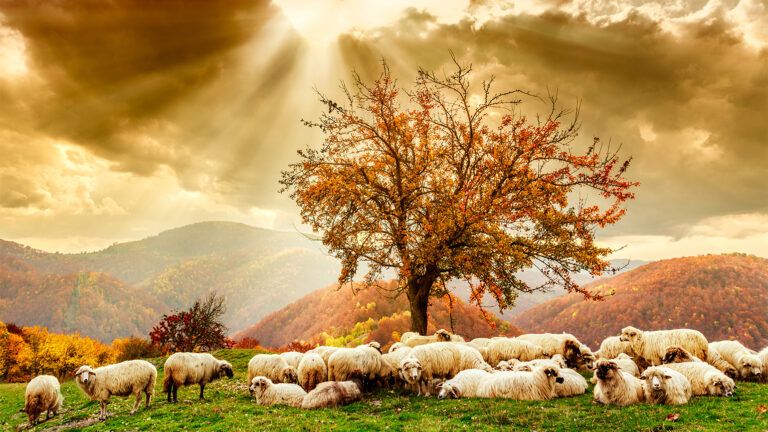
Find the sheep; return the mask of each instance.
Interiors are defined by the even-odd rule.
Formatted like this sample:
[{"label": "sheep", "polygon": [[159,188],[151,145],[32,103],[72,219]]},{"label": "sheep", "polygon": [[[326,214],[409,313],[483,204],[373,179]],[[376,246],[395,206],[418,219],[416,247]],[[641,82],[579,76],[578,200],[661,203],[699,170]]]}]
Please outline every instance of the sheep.
[{"label": "sheep", "polygon": [[355,378],[359,379],[365,384],[370,382],[378,377],[381,367],[381,354],[379,350],[374,347],[367,345],[363,345],[353,348],[341,348],[335,351],[328,359],[328,381],[346,381]]},{"label": "sheep", "polygon": [[313,353],[308,353],[303,356],[298,366],[298,384],[307,391],[311,391],[319,384],[327,380],[327,366],[320,355]]},{"label": "sheep", "polygon": [[485,362],[482,355],[479,350],[471,346],[463,344],[456,344],[456,347],[461,351],[461,358],[459,368],[460,370],[473,369],[481,369],[490,372],[492,369],[489,364]]},{"label": "sheep", "polygon": [[[494,371],[511,371],[513,368],[513,366],[509,361],[501,360],[494,369]],[[516,359],[515,362],[517,362]]]},{"label": "sheep", "polygon": [[469,343],[478,347],[487,347],[489,343],[493,340],[490,338],[484,338],[480,337],[482,338],[476,338],[469,341]]},{"label": "sheep", "polygon": [[[680,346],[675,345],[667,348],[665,355],[662,361],[665,364],[692,362],[702,362],[704,361],[694,356]],[[726,375],[731,378],[734,379],[738,377],[738,371],[731,364],[724,360],[716,350],[712,349],[708,349],[707,356],[707,363],[713,366]]]},{"label": "sheep", "polygon": [[646,403],[657,404],[676,405],[687,404],[692,395],[692,387],[690,381],[681,373],[664,366],[656,366],[648,368],[644,371],[640,378],[643,382]]},{"label": "sheep", "polygon": [[554,365],[535,366],[531,372],[523,371],[514,371],[493,373],[481,381],[477,391],[478,397],[495,398],[506,398],[518,400],[549,400],[555,396],[555,385],[564,383],[564,379],[560,374],[560,368]]},{"label": "sheep", "polygon": [[524,361],[529,361],[538,358],[548,357],[542,347],[530,342],[522,340],[507,338],[503,339],[495,339],[490,342],[487,347],[487,356],[486,361],[491,365],[496,365],[503,360],[518,359]]},{"label": "sheep", "polygon": [[438,387],[438,399],[452,398],[457,399],[463,397],[477,397],[477,390],[480,382],[490,376],[490,372],[479,369],[467,369],[460,372],[453,378],[442,383]]},{"label": "sheep", "polygon": [[304,354],[299,352],[293,351],[284,352],[279,354],[287,361],[288,365],[292,367],[298,371],[299,364]]},{"label": "sheep", "polygon": [[603,358],[606,359],[611,359],[615,358],[620,354],[632,354],[629,343],[621,341],[619,336],[609,336],[602,341],[598,350],[594,354],[597,359]]},{"label": "sheep", "polygon": [[[568,367],[576,368],[582,366],[585,362],[581,350],[586,347],[573,335],[566,333],[559,334],[545,333],[543,334],[525,334],[517,337],[516,339],[526,341],[540,346],[547,356],[558,354],[563,355],[566,360]],[[592,359],[594,357],[589,350]]]},{"label": "sheep", "polygon": [[341,348],[337,347],[325,346],[319,346],[311,350],[307,351],[307,353],[315,353],[320,355],[323,359],[327,367],[328,360],[330,356],[337,350]]},{"label": "sheep", "polygon": [[412,385],[419,384],[419,395],[429,396],[430,392],[427,385],[435,378],[440,378],[449,379],[455,376],[459,371],[459,367],[461,363],[461,351],[456,344],[448,342],[439,342],[426,345],[420,345],[410,351],[407,356],[401,360],[400,367],[402,377],[407,383]]},{"label": "sheep", "polygon": [[264,376],[276,383],[298,383],[298,375],[296,369],[290,366],[284,358],[277,354],[257,354],[249,360],[248,367],[247,382],[250,383],[255,376]]},{"label": "sheep", "polygon": [[167,395],[167,402],[177,402],[178,387],[196,384],[200,386],[200,392],[199,399],[204,400],[204,391],[205,385],[226,375],[229,379],[233,377],[233,371],[232,366],[229,362],[217,359],[210,354],[206,353],[196,353],[181,352],[175,353],[168,357],[164,364],[164,381],[163,383],[164,391]]},{"label": "sheep", "polygon": [[257,404],[262,405],[286,405],[300,408],[307,393],[299,385],[291,383],[275,383],[267,377],[263,376],[257,376],[253,378],[249,387],[250,394],[255,396]]},{"label": "sheep", "polygon": [[404,332],[400,337],[399,343],[400,342],[404,344],[409,340],[407,339],[409,339],[414,336],[418,336],[421,335],[417,332]]},{"label": "sheep", "polygon": [[391,353],[396,351],[404,347],[409,348],[411,348],[401,342],[394,342],[396,343],[392,344],[388,350],[388,353]]},{"label": "sheep", "polygon": [[624,353],[619,353],[616,357],[612,359],[619,367],[622,370],[636,377],[639,377],[641,372],[638,366],[634,361],[628,354]]},{"label": "sheep", "polygon": [[668,364],[663,367],[674,370],[682,374],[690,381],[692,389],[692,395],[697,396],[708,395],[729,397],[733,395],[735,384],[733,380],[717,369],[713,366],[701,361],[697,362],[689,362]]},{"label": "sheep", "polygon": [[110,396],[114,395],[123,397],[133,395],[136,399],[130,414],[135,414],[141,401],[141,394],[146,393],[146,407],[149,408],[154,391],[157,375],[157,371],[154,365],[144,360],[131,360],[94,369],[87,365],[81,366],[75,373],[75,379],[78,387],[92,400],[101,402],[99,420],[105,420],[107,416],[107,406]]},{"label": "sheep", "polygon": [[689,329],[681,329],[650,331],[643,331],[630,326],[623,329],[620,338],[624,342],[629,342],[633,357],[637,360],[642,359],[649,364],[653,366],[662,364],[663,357],[666,353],[667,346],[678,345],[689,351],[692,355],[704,360],[707,358],[708,344],[707,340],[701,332]]},{"label": "sheep", "polygon": [[418,346],[432,343],[441,342],[448,342],[452,341],[452,335],[444,329],[438,329],[434,334],[430,336],[417,335],[410,335],[405,341],[401,336],[401,342],[412,348]]},{"label": "sheep", "polygon": [[555,385],[555,392],[557,397],[566,397],[583,394],[585,393],[588,386],[586,379],[577,372],[566,367],[564,358],[560,355],[556,355],[549,359],[537,359],[526,362],[518,362],[512,366],[512,371],[526,371],[531,372],[535,367],[540,366],[553,365],[560,368],[560,375],[564,378],[564,383]]},{"label": "sheep", "polygon": [[725,374],[729,377],[733,379],[737,379],[739,375],[738,371],[735,367],[725,360],[723,358],[718,351],[713,349],[709,349],[707,355],[707,363],[713,366]]},{"label": "sheep", "polygon": [[362,399],[361,385],[359,382],[351,381],[331,381],[319,384],[316,388],[311,391],[305,396],[301,405],[301,409],[307,409],[330,408],[349,404]]},{"label": "sheep", "polygon": [[758,357],[761,361],[763,368],[763,381],[768,381],[768,371],[765,370],[768,369],[768,347],[767,347],[763,349],[758,353]]},{"label": "sheep", "polygon": [[715,351],[727,362],[737,369],[738,377],[743,380],[758,378],[762,375],[762,363],[756,352],[749,349],[737,341],[719,341],[708,344],[710,351]]},{"label": "sheep", "polygon": [[382,362],[379,378],[385,383],[391,385],[399,385],[404,381],[399,373],[400,365],[401,360],[409,354],[412,349],[407,346],[403,346],[396,350],[383,354],[381,358]]},{"label": "sheep", "polygon": [[63,401],[63,397],[60,390],[60,383],[56,377],[49,375],[41,375],[32,379],[27,385],[25,391],[25,402],[24,411],[28,415],[29,423],[33,426],[39,423],[38,419],[42,412],[46,411],[46,420],[56,415],[62,407]]},{"label": "sheep", "polygon": [[645,400],[645,392],[643,384],[641,380],[621,369],[615,361],[606,359],[598,359],[594,365],[594,376],[596,383],[593,393],[595,403],[623,406],[640,403]]}]

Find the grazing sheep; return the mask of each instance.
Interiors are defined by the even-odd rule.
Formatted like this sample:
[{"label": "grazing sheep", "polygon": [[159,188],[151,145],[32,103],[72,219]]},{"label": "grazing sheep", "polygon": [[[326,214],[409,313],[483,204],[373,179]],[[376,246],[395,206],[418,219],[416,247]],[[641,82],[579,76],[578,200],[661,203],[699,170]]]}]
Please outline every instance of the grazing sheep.
[{"label": "grazing sheep", "polygon": [[164,363],[164,391],[167,395],[168,402],[177,402],[177,393],[179,387],[192,385],[196,384],[200,386],[200,393],[199,398],[204,400],[204,391],[205,385],[224,376],[231,378],[233,377],[233,371],[232,366],[229,362],[217,359],[210,354],[206,353],[195,353],[179,352],[171,355]]},{"label": "grazing sheep", "polygon": [[756,352],[747,348],[738,341],[719,341],[708,344],[710,351],[715,351],[727,362],[737,369],[738,377],[743,380],[760,378],[762,371],[762,363]]},{"label": "grazing sheep", "polygon": [[[567,333],[558,334],[548,333],[542,334],[525,334],[517,337],[516,339],[530,342],[539,346],[542,348],[547,357],[552,355],[559,354],[565,358],[568,367],[577,368],[585,364],[585,360],[582,355],[581,349],[586,346],[579,341],[575,336]],[[590,350],[589,354],[593,356]]]},{"label": "grazing sheep", "polygon": [[332,408],[349,404],[362,399],[362,393],[360,388],[361,384],[354,381],[345,381],[339,382],[335,381],[325,382],[320,384],[306,395],[301,405],[302,409]]},{"label": "grazing sheep", "polygon": [[438,386],[438,399],[451,398],[457,399],[463,397],[477,397],[477,390],[481,381],[490,376],[490,372],[480,369],[467,369],[460,372],[453,378],[442,383]]},{"label": "grazing sheep", "polygon": [[655,404],[678,405],[687,404],[692,395],[692,389],[690,381],[682,374],[665,366],[655,366],[649,368],[644,371],[640,378],[642,380],[645,394],[645,399],[648,403]]},{"label": "grazing sheep", "polygon": [[598,359],[594,366],[594,377],[596,384],[593,392],[595,402],[605,404],[624,406],[643,402],[645,399],[645,391],[642,381],[621,369],[615,361],[604,359]]},{"label": "grazing sheep", "polygon": [[631,354],[631,348],[628,342],[621,341],[619,336],[609,336],[602,341],[599,350],[594,353],[597,359],[603,358],[608,359],[616,358],[620,354]]},{"label": "grazing sheep", "polygon": [[452,341],[452,335],[447,331],[443,329],[439,329],[433,335],[429,336],[415,335],[410,335],[405,341],[401,336],[401,342],[408,346],[413,348],[417,346],[439,342],[448,342]]},{"label": "grazing sheep", "polygon": [[248,367],[247,382],[250,383],[255,376],[265,376],[275,383],[298,383],[298,374],[296,370],[288,364],[286,360],[278,354],[257,354],[249,360]]},{"label": "grazing sheep", "polygon": [[631,349],[631,353],[637,362],[640,358],[651,365],[660,365],[666,353],[667,347],[677,345],[689,351],[692,355],[704,360],[707,358],[708,344],[707,340],[701,332],[689,329],[681,329],[650,331],[643,331],[630,326],[623,329],[620,338],[624,342],[629,342]]},{"label": "grazing sheep", "polygon": [[498,372],[491,374],[480,382],[477,392],[479,397],[492,398],[505,398],[519,400],[548,400],[556,396],[555,385],[564,383],[564,379],[560,374],[560,368],[553,365],[536,366],[531,372],[521,371]]},{"label": "grazing sheep", "polygon": [[697,396],[708,395],[729,397],[733,395],[735,384],[733,380],[717,369],[715,367],[704,362],[686,362],[680,363],[667,364],[663,367],[677,371],[683,375],[690,381],[692,389],[692,395]]},{"label": "grazing sheep", "polygon": [[315,353],[320,355],[323,359],[327,367],[329,357],[337,350],[339,349],[339,347],[323,346],[319,346],[311,350],[307,351],[307,353]]},{"label": "grazing sheep", "polygon": [[394,342],[396,343],[392,344],[388,350],[388,353],[391,353],[396,351],[404,347],[409,348],[411,348],[401,342]]},{"label": "grazing sheep", "polygon": [[503,360],[517,359],[523,361],[528,361],[539,358],[548,357],[543,348],[537,344],[523,340],[510,338],[495,339],[490,342],[487,347],[487,357],[486,361],[491,365],[496,365]]},{"label": "grazing sheep", "polygon": [[382,355],[382,366],[379,375],[382,382],[386,385],[390,385],[399,386],[404,381],[399,373],[400,364],[401,360],[407,356],[412,349],[407,346],[403,346],[398,349]]},{"label": "grazing sheep", "polygon": [[461,344],[456,344],[456,347],[461,351],[461,357],[459,369],[461,370],[474,369],[481,369],[490,372],[492,369],[489,364],[485,362],[482,355],[479,350],[469,345]]},{"label": "grazing sheep", "polygon": [[131,360],[94,369],[87,365],[82,366],[75,372],[75,379],[78,386],[92,400],[101,402],[99,420],[105,420],[107,416],[107,405],[111,395],[124,397],[132,395],[136,398],[131,414],[135,413],[141,401],[141,394],[146,393],[146,407],[150,407],[151,399],[154,394],[154,390],[157,377],[157,371],[154,365],[144,360]]},{"label": "grazing sheep", "polygon": [[292,367],[298,371],[299,364],[304,354],[299,352],[293,351],[285,352],[279,354],[287,361],[288,365]]},{"label": "grazing sheep", "polygon": [[363,345],[353,348],[341,348],[335,351],[328,359],[328,381],[345,381],[353,379],[359,379],[365,384],[369,383],[378,377],[381,367],[381,354],[379,350],[374,347],[367,345]]},{"label": "grazing sheep", "polygon": [[29,423],[33,426],[37,424],[39,417],[42,412],[46,412],[46,420],[56,415],[62,407],[63,401],[63,397],[60,390],[60,383],[56,377],[49,375],[41,375],[34,378],[27,384],[25,392],[25,402],[24,411],[28,415]]},{"label": "grazing sheep", "polygon": [[307,391],[311,391],[319,384],[327,380],[327,367],[321,356],[319,354],[311,353],[303,355],[298,367],[298,384]]},{"label": "grazing sheep", "polygon": [[408,356],[402,359],[400,365],[401,375],[407,383],[412,385],[419,384],[419,395],[430,396],[428,385],[433,379],[438,378],[449,379],[455,376],[459,371],[459,367],[461,363],[461,351],[456,344],[448,342],[440,342],[430,344],[417,346],[408,353]]},{"label": "grazing sheep", "polygon": [[268,378],[264,376],[258,376],[253,378],[249,387],[250,394],[255,396],[257,404],[262,405],[286,405],[296,407],[300,407],[307,393],[299,385],[290,383],[274,383]]}]

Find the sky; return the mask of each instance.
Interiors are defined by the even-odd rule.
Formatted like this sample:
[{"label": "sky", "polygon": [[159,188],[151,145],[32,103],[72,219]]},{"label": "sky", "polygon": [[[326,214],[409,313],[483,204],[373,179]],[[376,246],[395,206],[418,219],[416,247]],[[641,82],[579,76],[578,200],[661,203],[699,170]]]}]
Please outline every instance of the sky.
[{"label": "sky", "polygon": [[[406,88],[419,68],[443,71],[453,52],[463,63],[471,63],[477,80],[494,75],[499,89],[522,89],[538,94],[556,91],[563,106],[581,105],[581,139],[591,143],[593,135],[621,146],[621,155],[634,158],[628,176],[641,183],[623,221],[598,233],[599,242],[618,249],[614,257],[650,260],[707,253],[744,252],[768,257],[768,0],[694,0],[690,1],[576,0],[495,1],[257,0],[88,0],[24,1],[0,0],[0,237],[50,251],[74,252],[101,249],[115,242],[142,238],[173,227],[204,220],[230,220],[273,229],[301,229],[298,210],[287,195],[278,194],[280,171],[296,159],[296,149],[322,142],[318,131],[304,127],[300,120],[316,118],[321,109],[314,88],[333,96],[353,69],[369,80],[377,75],[383,58]],[[530,113],[546,107],[533,100],[524,102]]]}]

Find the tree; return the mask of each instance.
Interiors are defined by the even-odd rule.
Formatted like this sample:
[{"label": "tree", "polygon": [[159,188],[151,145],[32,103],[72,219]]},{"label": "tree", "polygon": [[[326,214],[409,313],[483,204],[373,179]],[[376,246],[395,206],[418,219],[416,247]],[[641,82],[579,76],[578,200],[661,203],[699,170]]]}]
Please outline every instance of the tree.
[{"label": "tree", "polygon": [[[481,307],[483,297],[489,293],[502,309],[512,306],[518,293],[545,289],[555,284],[594,297],[571,280],[570,273],[585,270],[596,276],[611,268],[606,258],[611,249],[594,244],[595,230],[617,222],[625,213],[622,203],[635,197],[630,189],[637,184],[624,179],[630,160],[621,161],[616,152],[596,139],[580,149],[575,140],[579,130],[578,107],[569,121],[570,112],[558,108],[556,97],[549,96],[546,114],[530,120],[520,113],[522,97],[531,95],[520,90],[494,92],[492,77],[475,91],[470,82],[471,66],[463,66],[454,58],[455,71],[442,76],[420,69],[412,89],[402,93],[385,62],[379,79],[368,85],[355,73],[353,86],[341,85],[346,99],[340,104],[319,92],[320,101],[327,109],[317,121],[303,121],[307,126],[320,128],[325,140],[319,148],[308,147],[298,152],[299,160],[282,173],[281,192],[288,191],[299,206],[303,221],[322,236],[322,241],[342,264],[339,283],[352,282],[361,263],[369,265],[364,281],[371,285],[387,268],[398,270],[398,292],[406,295],[410,304],[412,330],[426,333],[429,298],[446,294],[448,280],[464,279],[471,285],[471,301]],[[536,267],[549,279],[544,285],[529,287],[515,275],[519,270]]]},{"label": "tree", "polygon": [[235,345],[226,335],[227,329],[221,321],[221,318],[225,312],[224,298],[212,292],[203,299],[198,299],[189,310],[169,315],[163,315],[162,319],[152,330],[149,335],[153,344],[160,346],[164,353],[175,352],[210,351]]}]

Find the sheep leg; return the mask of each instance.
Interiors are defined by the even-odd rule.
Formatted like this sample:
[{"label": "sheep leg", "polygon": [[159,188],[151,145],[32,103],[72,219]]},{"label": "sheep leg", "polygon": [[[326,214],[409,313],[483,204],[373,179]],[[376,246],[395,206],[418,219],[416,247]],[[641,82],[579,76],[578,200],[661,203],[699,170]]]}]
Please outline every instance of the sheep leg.
[{"label": "sheep leg", "polygon": [[173,392],[173,402],[176,403],[178,402],[177,395],[178,389],[178,385],[175,385],[174,383]]},{"label": "sheep leg", "polygon": [[99,420],[106,420],[107,412],[107,405],[106,401],[101,401],[100,404],[100,411]]},{"label": "sheep leg", "polygon": [[200,392],[199,399],[201,400],[205,400],[204,393],[205,384],[200,384]]},{"label": "sheep leg", "polygon": [[168,389],[167,400],[168,403],[172,402],[172,394],[174,386],[174,384],[172,380]]},{"label": "sheep leg", "polygon": [[140,391],[135,393],[135,401],[132,409],[130,412],[131,415],[135,414],[138,408],[141,403],[142,397],[141,393]]},{"label": "sheep leg", "polygon": [[151,394],[149,390],[145,391],[146,395],[146,408],[149,408],[151,403],[152,394]]}]

